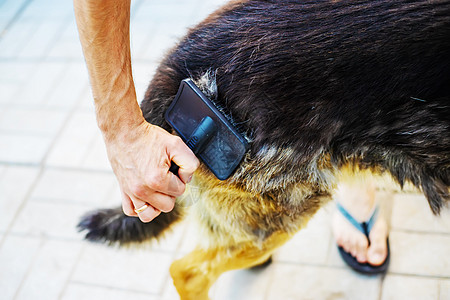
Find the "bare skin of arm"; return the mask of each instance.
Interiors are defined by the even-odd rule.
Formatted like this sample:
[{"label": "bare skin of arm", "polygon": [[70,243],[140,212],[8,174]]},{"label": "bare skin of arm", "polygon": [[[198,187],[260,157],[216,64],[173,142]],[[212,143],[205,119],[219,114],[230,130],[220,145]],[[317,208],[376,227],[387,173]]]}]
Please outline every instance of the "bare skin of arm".
[{"label": "bare skin of arm", "polygon": [[[198,160],[188,147],[177,137],[156,126],[147,123],[143,117],[137,101],[131,66],[130,43],[130,0],[74,0],[75,14],[82,47],[89,73],[96,110],[97,123],[103,135],[109,159],[123,194],[122,206],[125,214],[138,217],[144,222],[149,222],[162,212],[167,212],[173,209],[176,197],[181,195],[185,191],[186,185],[199,164]],[[180,167],[178,177],[168,171],[172,160]],[[141,207],[147,203],[151,206],[138,214],[134,210]]]}]

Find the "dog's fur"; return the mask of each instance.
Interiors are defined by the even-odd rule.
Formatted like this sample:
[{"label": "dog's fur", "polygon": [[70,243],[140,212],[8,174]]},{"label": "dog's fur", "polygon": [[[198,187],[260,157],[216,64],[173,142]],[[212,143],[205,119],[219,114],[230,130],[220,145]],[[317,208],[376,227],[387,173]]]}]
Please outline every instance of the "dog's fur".
[{"label": "dog's fur", "polygon": [[[192,184],[196,190],[197,201],[191,206],[177,205],[171,213],[162,214],[148,225],[122,214],[121,209],[97,211],[85,216],[79,227],[88,230],[87,239],[111,243],[128,244],[154,238],[187,213],[194,214],[204,232],[203,243],[189,255],[173,263],[171,272],[176,288],[183,299],[206,299],[209,288],[223,271],[253,266],[268,259],[273,251],[296,233],[321,206],[329,200],[341,172],[368,170],[377,174],[389,173],[401,186],[408,181],[423,191],[436,215],[449,199],[450,171],[450,1],[338,1],[249,0],[230,2],[189,32],[161,63],[148,89],[141,106],[145,119],[170,131],[162,116],[176,93],[181,80],[190,77],[205,91],[251,142],[250,150],[232,177],[223,182],[219,181],[202,165]],[[193,196],[188,190],[185,197]]]}]

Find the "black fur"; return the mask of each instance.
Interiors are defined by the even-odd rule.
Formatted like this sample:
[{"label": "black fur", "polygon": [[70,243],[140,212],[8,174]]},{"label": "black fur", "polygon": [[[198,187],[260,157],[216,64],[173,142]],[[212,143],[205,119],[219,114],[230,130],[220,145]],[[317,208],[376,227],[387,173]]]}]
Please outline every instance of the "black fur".
[{"label": "black fur", "polygon": [[[295,152],[287,163],[273,177],[291,173],[291,182],[299,182],[306,176],[301,170],[321,152],[329,153],[335,168],[352,162],[362,168],[372,168],[382,172],[387,171],[402,185],[408,180],[424,192],[434,213],[438,213],[444,202],[449,199],[450,163],[450,1],[258,1],[238,1],[209,18],[189,33],[161,64],[141,105],[147,121],[170,129],[163,119],[164,111],[176,93],[179,82],[186,77],[198,78],[209,70],[214,70],[218,88],[217,104],[227,111],[253,141],[250,153],[253,158],[263,147],[292,148]],[[257,174],[250,174],[235,180],[244,183]]]},{"label": "black fur", "polygon": [[170,214],[163,213],[150,223],[143,223],[138,218],[125,216],[120,207],[115,209],[103,209],[90,212],[83,216],[78,225],[79,231],[87,231],[85,238],[92,242],[100,242],[102,243],[124,245],[143,242],[151,239],[160,237],[172,224],[181,219],[181,213],[179,208],[174,208]]}]

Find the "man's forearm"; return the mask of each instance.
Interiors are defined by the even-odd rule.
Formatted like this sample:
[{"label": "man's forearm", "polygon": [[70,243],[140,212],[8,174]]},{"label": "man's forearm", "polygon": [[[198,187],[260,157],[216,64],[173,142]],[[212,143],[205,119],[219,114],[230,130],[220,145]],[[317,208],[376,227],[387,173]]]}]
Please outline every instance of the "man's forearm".
[{"label": "man's forearm", "polygon": [[137,125],[143,121],[142,114],[137,103],[131,68],[129,27],[130,23],[130,0],[74,0],[75,13],[81,42],[90,77],[95,104],[98,124],[106,139],[110,139],[120,131]]}]

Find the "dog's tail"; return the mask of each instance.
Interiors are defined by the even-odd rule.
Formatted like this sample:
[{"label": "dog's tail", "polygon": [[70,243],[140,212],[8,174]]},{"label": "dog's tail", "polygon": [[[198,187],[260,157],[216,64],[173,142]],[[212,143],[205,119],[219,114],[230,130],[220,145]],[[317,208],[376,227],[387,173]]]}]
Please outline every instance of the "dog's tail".
[{"label": "dog's tail", "polygon": [[121,246],[135,243],[139,243],[160,237],[169,227],[182,218],[182,211],[176,207],[169,213],[162,213],[156,218],[152,222],[146,223],[141,222],[139,218],[126,216],[123,212],[121,208],[111,209],[102,209],[89,212],[82,217],[77,227],[81,231],[87,231],[84,238],[93,242],[99,242],[111,245],[117,244]]}]

